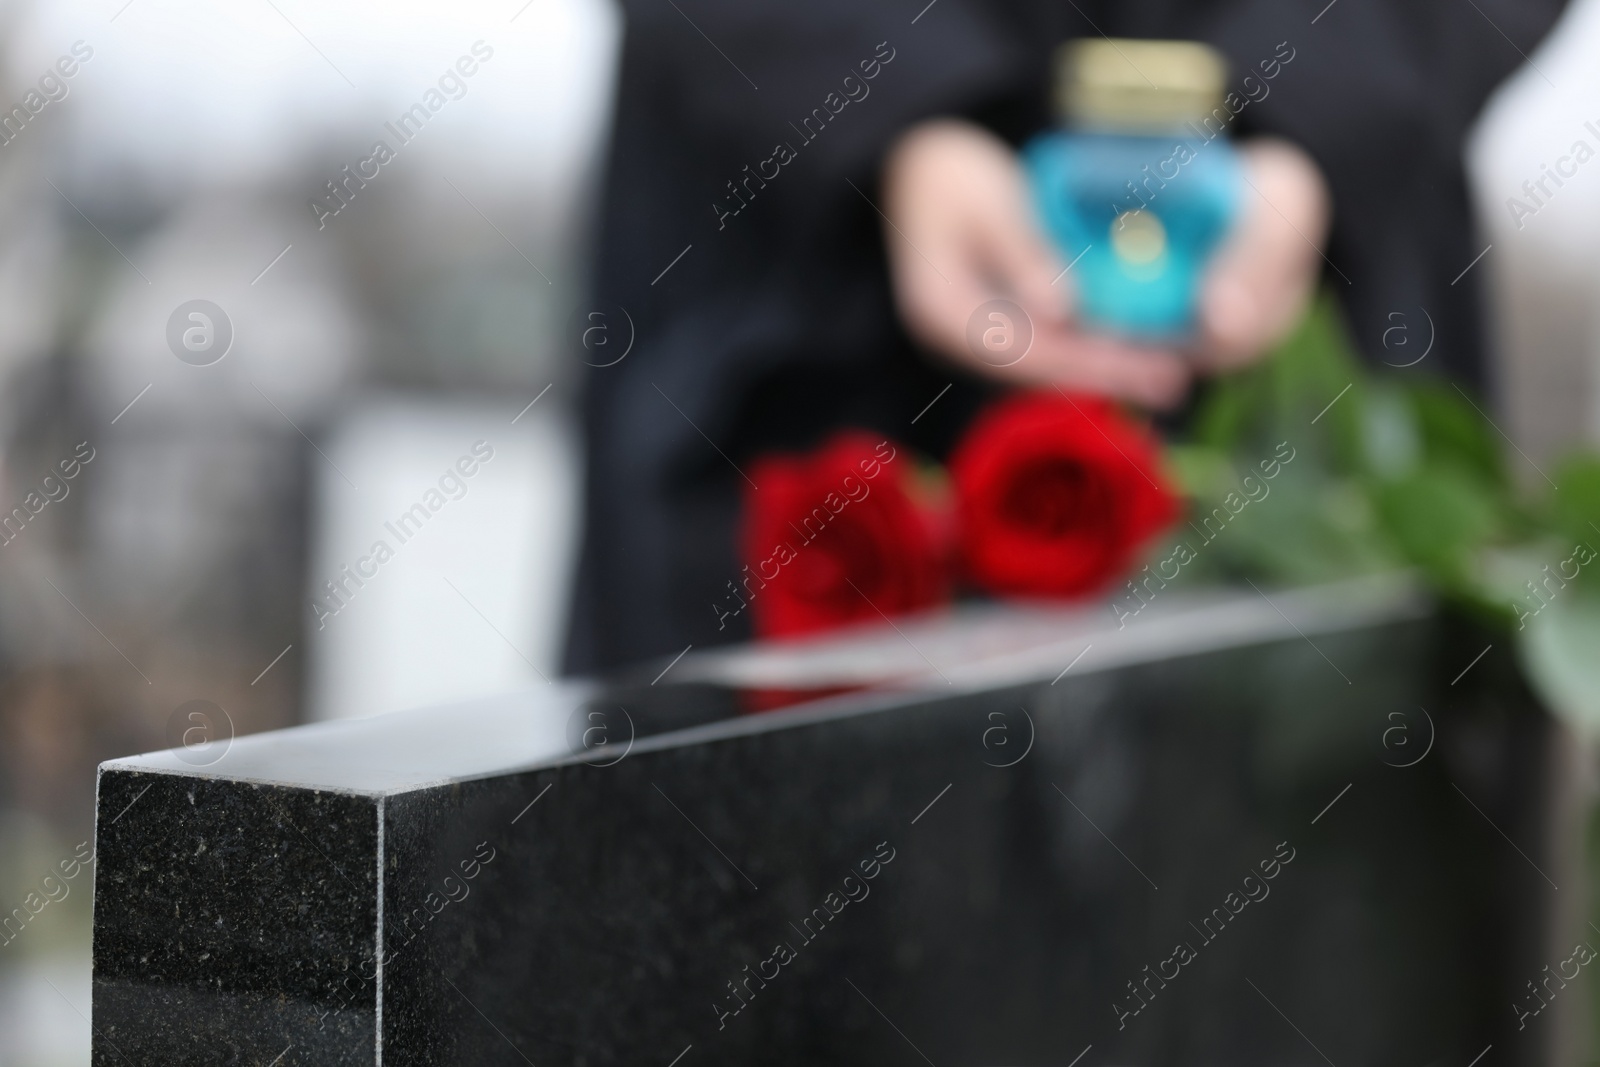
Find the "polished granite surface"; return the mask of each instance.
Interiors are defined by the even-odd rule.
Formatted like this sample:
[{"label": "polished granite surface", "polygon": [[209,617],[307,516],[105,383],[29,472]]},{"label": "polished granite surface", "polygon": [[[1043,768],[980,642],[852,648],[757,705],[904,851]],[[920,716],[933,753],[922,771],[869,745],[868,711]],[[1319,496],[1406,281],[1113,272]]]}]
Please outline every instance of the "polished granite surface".
[{"label": "polished granite surface", "polygon": [[[1541,962],[1538,936],[1551,892],[1536,864],[1543,729],[1506,657],[1486,656],[1470,695],[1447,685],[1473,651],[1403,585],[1380,582],[1322,590],[1159,601],[1123,631],[1100,612],[986,611],[798,646],[690,656],[612,682],[550,686],[504,698],[243,738],[207,767],[158,753],[105,764],[100,781],[95,946],[96,1064],[749,1064],[1162,1063],[1463,1065],[1492,1042],[1502,1063],[1534,1063],[1547,1036],[1516,1028],[1505,1005]],[[833,695],[762,715],[736,713],[806,696]],[[1507,848],[1500,830],[1525,843],[1527,862]]]},{"label": "polished granite surface", "polygon": [[1068,609],[987,607],[863,630],[858,634],[694,654],[673,665],[662,687],[642,683],[661,663],[605,686],[592,682],[564,682],[448,707],[414,709],[372,718],[328,722],[233,740],[223,762],[198,766],[175,749],[106,762],[104,770],[161,772],[373,794],[391,793],[558,761],[572,754],[572,720],[587,703],[642,705],[636,735],[716,722],[725,724],[697,737],[715,737],[771,728],[790,719],[738,717],[738,690],[780,690],[800,700],[809,691],[854,690],[856,696],[799,714],[808,718],[894,706],[911,694],[971,692],[1054,675],[1070,661],[1078,675],[1281,636],[1285,631],[1332,632],[1425,611],[1415,591],[1406,584],[1381,580],[1247,598],[1228,594],[1169,594],[1132,625],[1119,630],[1103,607]]}]

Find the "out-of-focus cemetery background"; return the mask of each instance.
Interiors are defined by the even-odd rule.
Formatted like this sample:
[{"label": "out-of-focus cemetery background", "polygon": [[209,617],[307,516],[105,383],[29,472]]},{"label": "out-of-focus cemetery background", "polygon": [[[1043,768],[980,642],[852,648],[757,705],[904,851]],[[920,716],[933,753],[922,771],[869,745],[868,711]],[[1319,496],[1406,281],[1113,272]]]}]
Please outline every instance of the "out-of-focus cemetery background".
[{"label": "out-of-focus cemetery background", "polygon": [[[8,913],[92,836],[94,769],[100,759],[177,744],[192,700],[216,705],[238,733],[454,699],[535,682],[557,672],[575,540],[578,463],[572,405],[581,365],[568,342],[581,301],[622,18],[606,0],[465,0],[451,5],[167,0],[29,0],[0,5],[0,104],[25,108],[0,145],[0,514],[25,509],[0,548],[0,913]],[[1492,103],[1469,150],[1489,252],[1477,269],[1497,294],[1501,427],[1536,460],[1579,437],[1599,438],[1600,161],[1585,168],[1519,228],[1504,202],[1599,119],[1600,0],[1586,0]],[[0,1066],[31,1067],[88,1062],[90,875],[82,874],[0,949]],[[179,360],[168,337],[175,311],[197,299],[221,308],[232,343],[220,361]],[[1396,364],[1426,350],[1426,309],[1397,308]],[[431,489],[447,500],[425,524],[389,531]],[[389,128],[433,91],[441,102],[406,139]],[[469,477],[440,480],[481,442],[493,452]],[[370,177],[377,140],[394,150]],[[393,557],[362,563],[381,538]]]},{"label": "out-of-focus cemetery background", "polygon": [[[31,89],[47,100],[0,148],[0,510],[46,501],[0,550],[0,899],[9,913],[91,834],[96,763],[115,755],[166,747],[175,710],[197,699],[219,706],[241,735],[315,717],[366,714],[522,685],[556,673],[575,528],[576,455],[570,403],[580,362],[558,356],[558,335],[580,296],[621,18],[604,0],[361,5],[265,0],[219,6],[175,0],[44,0],[0,6],[0,104],[21,106]],[[90,875],[70,880],[0,953],[0,1063],[8,1067],[88,1063]],[[221,307],[234,334],[225,357],[204,367],[178,360],[167,343],[167,322],[179,305],[198,298]],[[383,524],[398,521],[479,441],[494,452],[403,545]],[[419,103],[436,107],[404,141],[388,128]],[[41,481],[86,442],[76,478]],[[361,185],[344,168],[371,175],[375,141],[395,152]],[[385,563],[358,563],[381,538],[396,551]],[[359,587],[341,571],[378,569]],[[341,208],[318,220],[313,198]],[[343,581],[343,606],[321,587]]]}]

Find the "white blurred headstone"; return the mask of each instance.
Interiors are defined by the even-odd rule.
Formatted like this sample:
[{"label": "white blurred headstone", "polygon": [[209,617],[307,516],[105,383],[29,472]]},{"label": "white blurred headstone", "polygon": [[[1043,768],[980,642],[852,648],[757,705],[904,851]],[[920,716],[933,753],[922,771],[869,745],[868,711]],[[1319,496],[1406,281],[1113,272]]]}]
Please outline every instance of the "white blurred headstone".
[{"label": "white blurred headstone", "polygon": [[1547,39],[1491,99],[1468,145],[1467,163],[1486,244],[1493,246],[1484,259],[1495,315],[1499,364],[1496,375],[1504,429],[1521,448],[1543,465],[1583,441],[1600,442],[1600,176],[1600,65],[1593,59],[1600,46],[1600,0],[1575,0]]},{"label": "white blurred headstone", "polygon": [[[371,401],[346,416],[322,446],[328,458],[313,471],[313,546],[306,594],[309,648],[308,718],[351,717],[485,695],[553,678],[558,674],[574,559],[578,484],[575,436],[552,396],[548,395],[514,423],[520,406],[398,399]],[[335,598],[326,593],[328,581],[342,588]]]}]

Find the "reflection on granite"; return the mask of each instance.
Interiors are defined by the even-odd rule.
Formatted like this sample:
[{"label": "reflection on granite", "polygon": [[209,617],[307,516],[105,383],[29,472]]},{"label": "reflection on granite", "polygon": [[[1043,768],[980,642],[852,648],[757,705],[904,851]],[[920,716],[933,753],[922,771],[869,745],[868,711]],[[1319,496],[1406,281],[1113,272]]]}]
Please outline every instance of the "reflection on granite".
[{"label": "reflection on granite", "polygon": [[[1491,654],[1470,700],[1447,689],[1461,655],[1451,632],[1397,586],[1160,604],[1122,632],[1099,613],[983,613],[797,647],[695,657],[605,684],[564,685],[477,704],[329,724],[243,739],[210,768],[158,753],[104,765],[99,796],[94,1015],[96,1064],[698,1064],[1067,1063],[1092,1045],[1079,1067],[1137,1063],[1466,1063],[1491,1042],[1504,1064],[1539,1060],[1545,1037],[1510,1027],[1516,973],[1533,973],[1550,888],[1534,868],[1542,727],[1506,662]],[[744,692],[866,690],[753,716]],[[1429,755],[1403,768],[1387,731],[1403,720],[1422,742],[1419,708],[1431,709]],[[1497,826],[1523,844],[1530,863],[1509,850]]]}]

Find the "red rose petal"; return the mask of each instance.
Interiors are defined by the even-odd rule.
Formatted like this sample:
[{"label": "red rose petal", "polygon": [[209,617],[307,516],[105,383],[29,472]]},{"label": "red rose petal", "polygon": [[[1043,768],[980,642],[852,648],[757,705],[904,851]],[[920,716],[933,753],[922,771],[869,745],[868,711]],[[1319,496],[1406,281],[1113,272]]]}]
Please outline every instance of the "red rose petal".
[{"label": "red rose petal", "polygon": [[952,458],[963,560],[968,577],[985,589],[1001,595],[1067,597],[1083,595],[1104,587],[1129,567],[1142,545],[1177,515],[1177,500],[1160,476],[1157,447],[1147,434],[1102,399],[1046,393],[1015,394],[990,407],[976,420]]},{"label": "red rose petal", "polygon": [[757,575],[749,601],[757,634],[769,637],[798,635],[879,617],[879,612],[891,616],[932,607],[948,597],[947,552],[937,533],[943,526],[912,490],[911,455],[903,448],[867,433],[851,431],[838,434],[809,456],[766,457],[751,466],[749,474],[759,488],[746,491],[741,545],[749,573]]}]

